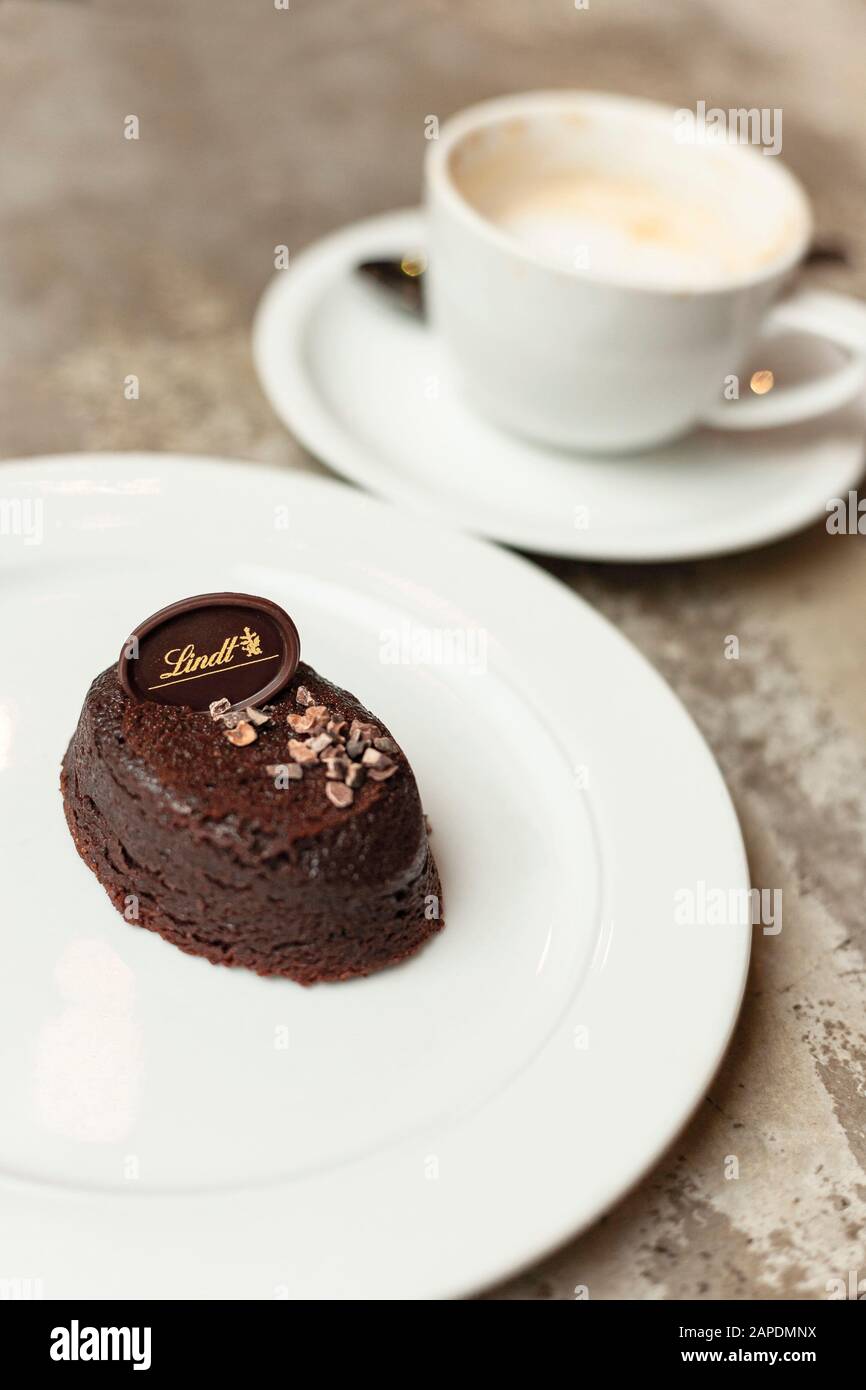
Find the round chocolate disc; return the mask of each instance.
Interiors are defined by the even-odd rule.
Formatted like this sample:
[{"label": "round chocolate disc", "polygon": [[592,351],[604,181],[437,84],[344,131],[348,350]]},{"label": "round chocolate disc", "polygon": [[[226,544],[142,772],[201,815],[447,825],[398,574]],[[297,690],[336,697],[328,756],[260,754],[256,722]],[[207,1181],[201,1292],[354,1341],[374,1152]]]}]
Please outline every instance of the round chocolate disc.
[{"label": "round chocolate disc", "polygon": [[119,658],[118,677],[125,691],[136,699],[206,710],[215,700],[228,699],[231,709],[264,702],[287,685],[299,665],[300,645],[297,630],[287,613],[271,601],[246,594],[216,593],[193,596],[164,608],[141,623],[129,636]]}]

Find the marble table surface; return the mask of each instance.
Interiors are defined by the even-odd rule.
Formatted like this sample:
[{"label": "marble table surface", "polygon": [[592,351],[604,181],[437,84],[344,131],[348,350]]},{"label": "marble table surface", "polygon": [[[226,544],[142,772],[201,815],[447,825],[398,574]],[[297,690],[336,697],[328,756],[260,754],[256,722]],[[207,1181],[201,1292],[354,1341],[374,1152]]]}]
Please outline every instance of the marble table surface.
[{"label": "marble table surface", "polygon": [[[6,0],[0,7],[0,172],[3,455],[133,448],[220,454],[322,472],[278,423],[257,385],[250,357],[249,320],[281,242],[295,249],[348,220],[417,200],[424,119],[489,95],[548,85],[625,90],[685,105],[778,106],[784,111],[784,157],[816,199],[819,237],[839,243],[845,257],[808,271],[812,283],[866,295],[866,148],[861,56],[866,49],[866,11],[858,0],[780,0],[641,4],[636,0],[493,0],[292,0],[288,9],[218,0]],[[757,934],[745,1005],[731,1051],[694,1119],[651,1174],[594,1228],[490,1297],[569,1299],[584,1284],[591,1298],[823,1298],[831,1279],[866,1276],[866,1027],[863,1014],[866,942],[866,551],[860,536],[831,536],[819,525],[794,539],[741,558],[647,568],[544,561],[546,568],[609,616],[666,676],[702,728],[726,776],[744,829],[755,885],[783,891],[784,927],[776,937]],[[140,400],[126,402],[121,385],[129,372],[141,379]],[[140,139],[123,139],[123,120],[138,115]],[[723,659],[728,634],[739,637],[740,660]],[[728,1157],[738,1159],[739,1178],[725,1177]]]}]

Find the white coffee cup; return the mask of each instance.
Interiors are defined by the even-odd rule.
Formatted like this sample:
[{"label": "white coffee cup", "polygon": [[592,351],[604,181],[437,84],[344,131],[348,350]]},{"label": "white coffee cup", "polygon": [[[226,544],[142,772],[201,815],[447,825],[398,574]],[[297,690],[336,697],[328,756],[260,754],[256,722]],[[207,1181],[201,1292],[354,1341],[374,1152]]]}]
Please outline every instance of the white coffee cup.
[{"label": "white coffee cup", "polygon": [[[682,435],[700,422],[733,429],[763,428],[807,419],[849,401],[866,385],[866,348],[857,314],[848,321],[840,298],[802,293],[773,306],[809,246],[813,223],[805,191],[777,159],[749,145],[682,140],[674,110],[653,102],[598,93],[552,92],[511,96],[477,105],[448,120],[429,148],[426,167],[429,255],[426,296],[433,326],[445,342],[471,403],[506,429],[556,446],[610,452],[650,447]],[[813,381],[753,396],[748,379],[736,382],[750,351],[766,339],[765,366],[772,371],[772,337],[800,330],[828,338],[846,351],[844,364]]]}]

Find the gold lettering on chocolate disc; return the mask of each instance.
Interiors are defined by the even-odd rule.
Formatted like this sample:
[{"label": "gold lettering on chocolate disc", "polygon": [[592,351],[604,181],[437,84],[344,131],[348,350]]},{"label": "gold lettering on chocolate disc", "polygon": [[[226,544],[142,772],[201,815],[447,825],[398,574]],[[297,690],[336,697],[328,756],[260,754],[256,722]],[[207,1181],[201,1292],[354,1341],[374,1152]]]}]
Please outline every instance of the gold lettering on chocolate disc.
[{"label": "gold lettering on chocolate disc", "polygon": [[[153,690],[218,673],[228,667],[247,666],[277,659],[279,654],[266,655],[262,653],[261,638],[246,625],[242,634],[236,634],[224,639],[220,648],[208,654],[198,654],[193,643],[188,643],[181,647],[175,647],[166,652],[163,659],[167,669],[159,675],[159,684],[147,688]],[[234,660],[240,651],[244,654],[243,658]]]}]

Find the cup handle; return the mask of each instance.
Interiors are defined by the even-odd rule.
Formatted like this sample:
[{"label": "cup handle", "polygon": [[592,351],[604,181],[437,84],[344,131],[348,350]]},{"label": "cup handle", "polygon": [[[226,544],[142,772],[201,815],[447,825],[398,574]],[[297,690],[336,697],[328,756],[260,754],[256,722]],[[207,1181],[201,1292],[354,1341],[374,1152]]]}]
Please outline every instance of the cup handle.
[{"label": "cup handle", "polygon": [[860,394],[866,386],[866,306],[846,296],[814,291],[802,291],[770,309],[762,327],[760,341],[766,343],[791,332],[803,332],[822,337],[847,351],[848,359],[835,370],[813,381],[785,388],[774,388],[771,394],[721,402],[702,417],[702,422],[713,427],[730,430],[762,429],[804,421],[842,406]]}]

